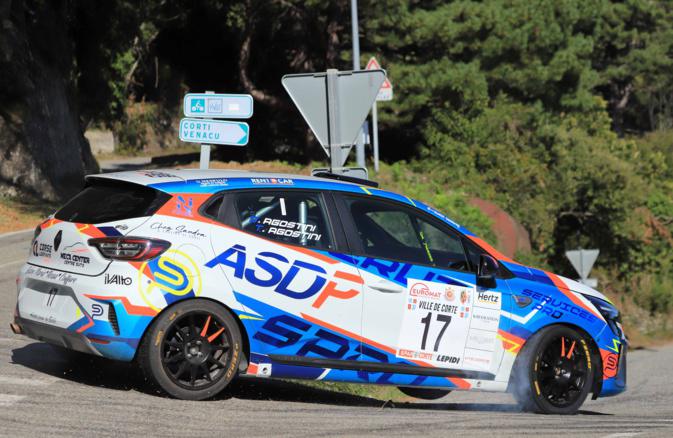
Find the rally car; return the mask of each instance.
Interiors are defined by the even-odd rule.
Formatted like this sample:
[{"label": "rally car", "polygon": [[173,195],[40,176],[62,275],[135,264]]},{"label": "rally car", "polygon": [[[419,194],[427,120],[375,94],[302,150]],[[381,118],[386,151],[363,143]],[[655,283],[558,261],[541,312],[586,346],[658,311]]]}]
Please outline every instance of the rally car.
[{"label": "rally car", "polygon": [[211,170],[148,170],[88,176],[85,189],[36,228],[27,263],[20,271],[13,332],[71,349],[122,361],[137,361],[151,383],[166,394],[183,399],[205,399],[222,391],[238,375],[395,385],[410,396],[432,399],[454,390],[510,391],[525,409],[547,413],[569,414],[576,412],[588,396],[610,396],[625,390],[626,341],[618,310],[600,293],[573,280],[517,263],[429,205],[376,187],[369,181],[327,174],[317,177]]}]

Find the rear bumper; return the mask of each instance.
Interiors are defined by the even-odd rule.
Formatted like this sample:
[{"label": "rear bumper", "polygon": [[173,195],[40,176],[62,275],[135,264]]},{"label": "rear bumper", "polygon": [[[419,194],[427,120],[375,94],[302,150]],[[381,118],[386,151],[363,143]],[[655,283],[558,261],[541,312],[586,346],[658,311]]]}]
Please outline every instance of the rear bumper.
[{"label": "rear bumper", "polygon": [[[67,274],[59,271],[25,265],[22,269],[19,276],[17,303],[15,315],[15,323],[26,336],[70,349],[122,361],[130,361],[134,359],[137,348],[146,329],[158,312],[137,303],[137,280],[129,274],[127,266],[121,264],[113,269],[111,275],[119,275],[126,279],[131,278],[131,284],[106,284],[103,276],[94,277],[75,274]],[[135,303],[129,300],[135,298]]]},{"label": "rear bumper", "polygon": [[[36,340],[45,342],[73,350],[94,355],[102,356],[91,344],[88,338],[81,334],[62,328],[22,318],[18,316],[14,318],[14,325],[19,327],[20,333]],[[16,328],[12,326],[12,330],[16,332]]]}]

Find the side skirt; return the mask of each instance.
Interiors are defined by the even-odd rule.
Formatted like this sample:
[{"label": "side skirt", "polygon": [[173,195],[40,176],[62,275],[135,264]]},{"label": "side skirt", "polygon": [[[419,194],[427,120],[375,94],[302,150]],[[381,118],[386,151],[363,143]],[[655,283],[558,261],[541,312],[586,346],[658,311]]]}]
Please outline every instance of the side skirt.
[{"label": "side skirt", "polygon": [[275,362],[288,365],[348,370],[407,374],[425,376],[450,377],[480,380],[495,380],[495,375],[487,372],[458,370],[452,369],[422,367],[413,365],[401,364],[396,364],[351,360],[340,360],[299,356],[283,355],[272,355],[268,356]]}]

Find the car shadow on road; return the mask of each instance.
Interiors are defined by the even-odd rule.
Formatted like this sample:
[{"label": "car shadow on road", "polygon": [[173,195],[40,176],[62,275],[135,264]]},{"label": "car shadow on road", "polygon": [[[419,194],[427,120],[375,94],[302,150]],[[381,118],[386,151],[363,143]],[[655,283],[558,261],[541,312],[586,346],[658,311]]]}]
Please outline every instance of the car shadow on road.
[{"label": "car shadow on road", "polygon": [[12,349],[11,362],[48,375],[82,384],[120,390],[128,390],[135,389],[139,385],[143,385],[142,378],[133,365],[129,363],[115,361],[54,346],[46,343],[34,342],[19,348]]},{"label": "car shadow on road", "polygon": [[[398,409],[521,413],[520,408],[515,404],[483,403],[447,403],[442,400],[435,402],[395,402],[322,389],[291,381],[266,379],[246,376],[234,380],[225,391],[213,398],[210,402],[224,401],[229,399],[258,400],[351,406],[370,407],[384,409]],[[36,342],[12,350],[11,362],[42,373],[81,384],[116,390],[133,391],[159,396],[144,378],[134,363],[119,362],[69,350],[41,342]],[[611,415],[581,409],[579,415]]]}]

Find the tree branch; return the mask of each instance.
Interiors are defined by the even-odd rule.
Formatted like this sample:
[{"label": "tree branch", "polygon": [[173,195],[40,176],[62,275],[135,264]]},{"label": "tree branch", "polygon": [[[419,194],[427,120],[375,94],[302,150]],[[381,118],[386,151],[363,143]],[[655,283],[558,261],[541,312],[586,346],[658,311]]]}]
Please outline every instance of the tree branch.
[{"label": "tree branch", "polygon": [[269,106],[276,107],[280,107],[285,106],[277,97],[257,87],[253,82],[248,73],[250,57],[252,37],[255,30],[255,15],[252,11],[251,3],[249,0],[246,4],[249,13],[243,40],[240,47],[239,54],[239,70],[240,80],[243,87],[255,100]]}]

